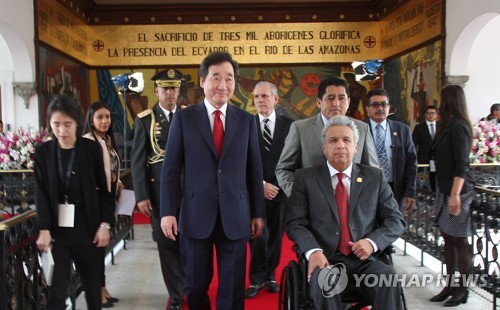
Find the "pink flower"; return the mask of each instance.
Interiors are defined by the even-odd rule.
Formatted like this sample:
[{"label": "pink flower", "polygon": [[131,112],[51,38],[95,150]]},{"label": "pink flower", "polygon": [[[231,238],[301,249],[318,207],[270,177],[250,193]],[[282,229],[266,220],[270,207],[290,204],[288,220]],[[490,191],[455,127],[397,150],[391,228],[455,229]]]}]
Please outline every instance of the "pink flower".
[{"label": "pink flower", "polygon": [[47,135],[45,129],[36,130],[32,128],[25,129],[21,128],[15,131],[5,132],[3,136],[0,136],[0,169],[8,170],[17,169],[34,169],[34,154],[36,146],[42,143]]}]

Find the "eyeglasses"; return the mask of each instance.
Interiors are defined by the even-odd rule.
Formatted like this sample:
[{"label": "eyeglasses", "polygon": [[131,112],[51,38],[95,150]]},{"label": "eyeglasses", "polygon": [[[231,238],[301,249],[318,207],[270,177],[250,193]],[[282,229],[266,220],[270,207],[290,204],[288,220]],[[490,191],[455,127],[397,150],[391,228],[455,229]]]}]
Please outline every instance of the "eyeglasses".
[{"label": "eyeglasses", "polygon": [[383,102],[373,102],[368,105],[369,107],[378,108],[380,107],[385,108],[389,105],[389,103],[385,101],[381,101]]}]

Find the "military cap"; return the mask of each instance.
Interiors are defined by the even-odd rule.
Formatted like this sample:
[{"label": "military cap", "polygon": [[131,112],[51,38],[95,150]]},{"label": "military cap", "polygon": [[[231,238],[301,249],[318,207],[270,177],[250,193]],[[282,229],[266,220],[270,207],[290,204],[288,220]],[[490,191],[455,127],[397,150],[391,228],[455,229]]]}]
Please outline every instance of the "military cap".
[{"label": "military cap", "polygon": [[153,75],[154,76],[150,79],[155,82],[155,86],[160,87],[180,87],[182,82],[182,74],[180,71],[173,69],[166,69],[161,71],[160,71]]}]

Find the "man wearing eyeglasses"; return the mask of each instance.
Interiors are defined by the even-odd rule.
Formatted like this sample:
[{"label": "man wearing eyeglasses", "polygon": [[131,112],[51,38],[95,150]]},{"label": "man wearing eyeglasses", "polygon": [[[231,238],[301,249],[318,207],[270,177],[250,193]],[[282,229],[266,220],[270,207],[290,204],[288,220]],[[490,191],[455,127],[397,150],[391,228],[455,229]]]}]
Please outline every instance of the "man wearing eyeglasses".
[{"label": "man wearing eyeglasses", "polygon": [[417,157],[409,126],[400,122],[394,121],[387,119],[390,109],[389,93],[383,89],[373,89],[368,92],[367,97],[368,98],[367,111],[369,117],[366,121],[369,125],[371,133],[374,139],[374,143],[380,165],[384,173],[385,177],[393,191],[395,198],[399,205],[401,213],[404,209],[411,207],[416,193],[416,183]]},{"label": "man wearing eyeglasses", "polygon": [[[324,126],[332,117],[340,115],[345,115],[348,109],[350,101],[350,91],[347,81],[341,78],[335,76],[326,78],[322,80],[318,88],[318,96],[316,100],[320,113],[306,119],[293,122],[288,135],[278,163],[276,167],[276,175],[279,184],[287,196],[290,196],[294,179],[294,172],[298,169],[316,166],[324,163],[325,157],[322,149],[321,134]],[[372,137],[367,126],[364,122],[353,119],[359,132],[359,138],[357,146],[357,151],[354,157],[353,162],[375,167],[379,167]]]}]

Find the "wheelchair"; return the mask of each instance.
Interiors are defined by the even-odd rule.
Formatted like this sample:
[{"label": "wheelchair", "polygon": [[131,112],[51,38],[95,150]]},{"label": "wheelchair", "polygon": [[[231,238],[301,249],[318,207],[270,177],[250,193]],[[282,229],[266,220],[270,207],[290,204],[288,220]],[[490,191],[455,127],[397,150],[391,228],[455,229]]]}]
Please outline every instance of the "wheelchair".
[{"label": "wheelchair", "polygon": [[[279,297],[279,305],[278,309],[283,310],[311,310],[315,309],[312,301],[310,297],[309,284],[307,279],[308,267],[308,261],[303,255],[299,255],[298,249],[295,244],[292,249],[298,254],[298,261],[293,260],[289,261],[288,265],[283,269],[280,282],[281,286]],[[365,301],[357,290],[353,287],[348,285],[346,289],[342,294],[342,301],[344,309],[355,310],[359,310],[371,305]],[[388,264],[393,265],[392,256],[395,251],[391,245],[383,251],[384,259]],[[401,288],[401,302],[404,310],[408,310],[403,288]]]}]

